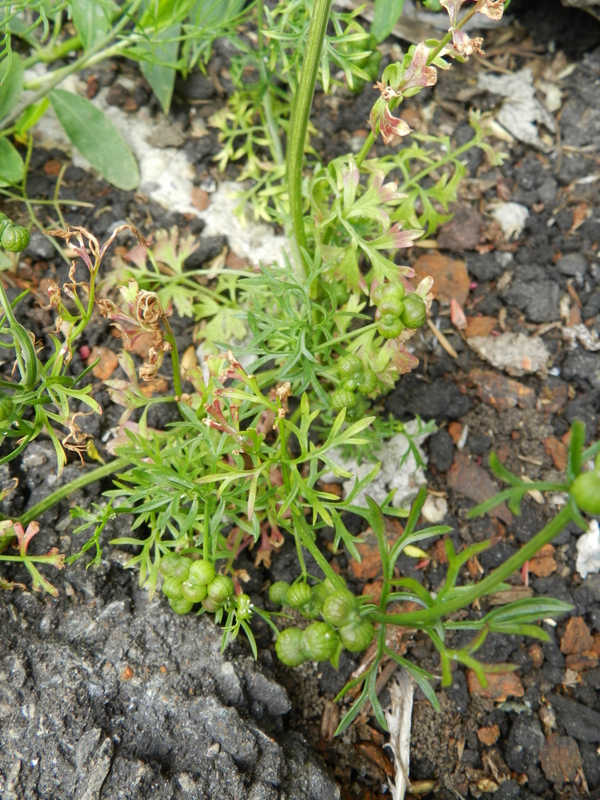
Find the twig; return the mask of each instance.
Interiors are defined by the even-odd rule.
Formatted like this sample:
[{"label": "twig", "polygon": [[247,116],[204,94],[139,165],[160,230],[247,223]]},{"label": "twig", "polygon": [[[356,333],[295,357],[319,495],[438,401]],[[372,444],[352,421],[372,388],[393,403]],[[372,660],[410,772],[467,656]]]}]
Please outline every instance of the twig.
[{"label": "twig", "polygon": [[457,359],[458,355],[446,337],[441,331],[437,329],[433,322],[428,318],[427,321],[428,326],[442,347],[452,358]]}]

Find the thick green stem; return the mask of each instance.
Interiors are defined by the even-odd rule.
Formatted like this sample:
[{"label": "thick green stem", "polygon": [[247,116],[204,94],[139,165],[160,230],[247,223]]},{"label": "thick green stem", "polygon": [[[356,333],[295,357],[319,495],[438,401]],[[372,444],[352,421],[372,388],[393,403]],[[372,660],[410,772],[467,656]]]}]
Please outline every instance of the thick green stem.
[{"label": "thick green stem", "polygon": [[320,60],[329,17],[332,0],[315,0],[311,20],[301,76],[290,124],[287,158],[287,177],[289,189],[290,208],[295,244],[300,250],[306,250],[308,246],[304,225],[302,193],[302,169],[308,125],[318,73]]},{"label": "thick green stem", "polygon": [[62,59],[70,53],[81,49],[82,45],[80,36],[74,36],[55,46],[48,48],[43,48],[32,55],[24,61],[24,66],[27,70],[38,62],[49,63]]},{"label": "thick green stem", "polygon": [[532,558],[544,544],[548,543],[564,529],[573,520],[573,513],[571,508],[568,504],[556,517],[516,553],[484,579],[461,592],[451,600],[434,605],[427,609],[401,614],[373,614],[370,619],[381,623],[409,627],[421,627],[451,613],[467,606],[475,600],[489,593]]}]

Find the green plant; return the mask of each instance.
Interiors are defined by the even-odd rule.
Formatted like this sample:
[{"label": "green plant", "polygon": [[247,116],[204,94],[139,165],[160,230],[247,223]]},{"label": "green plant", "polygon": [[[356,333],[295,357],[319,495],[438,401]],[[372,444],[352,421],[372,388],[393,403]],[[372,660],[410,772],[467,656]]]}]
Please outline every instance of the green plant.
[{"label": "green plant", "polygon": [[[21,380],[3,380],[0,413],[3,437],[19,437],[18,454],[44,427],[55,442],[60,464],[66,457],[49,421],[66,424],[78,453],[85,446],[67,402],[74,396],[96,410],[88,388],[76,390],[67,369],[73,344],[88,323],[94,306],[121,332],[124,348],[120,362],[127,378],[106,382],[114,400],[124,406],[124,418],[141,409],[137,428],[123,430],[117,459],[61,488],[16,519],[2,522],[0,554],[17,538],[20,554],[0,559],[22,563],[44,589],[35,560],[62,566],[62,555],[28,556],[27,545],[40,515],[71,492],[99,478],[116,473],[105,506],[72,510],[80,532],[93,528],[89,541],[70,560],[94,548],[97,563],[102,553],[101,535],[111,517],[133,513],[132,535],[113,540],[114,545],[137,548],[127,566],[138,568],[140,583],[154,593],[160,585],[176,614],[212,612],[223,625],[223,646],[243,630],[256,653],[251,621],[256,614],[277,634],[276,650],[284,664],[297,665],[308,659],[329,660],[336,666],[343,647],[356,653],[370,648],[371,658],[361,677],[343,690],[363,688],[337,729],[342,731],[369,701],[382,727],[387,727],[375,687],[378,668],[390,658],[409,671],[435,705],[431,674],[396,653],[388,644],[388,625],[421,630],[430,637],[440,656],[443,685],[450,683],[452,660],[471,667],[485,686],[487,673],[508,667],[482,664],[475,655],[491,631],[546,638],[538,621],[569,609],[562,601],[534,598],[457,620],[451,614],[506,587],[505,580],[572,521],[586,526],[580,512],[594,512],[599,468],[583,469],[600,451],[600,442],[586,449],[583,425],[573,424],[565,483],[528,483],[507,471],[493,455],[489,466],[509,488],[471,513],[485,513],[506,500],[514,514],[528,491],[566,492],[569,500],[553,521],[483,581],[463,583],[462,566],[492,543],[480,542],[456,553],[450,539],[444,543],[449,566],[444,584],[435,596],[413,579],[395,576],[398,558],[426,538],[448,534],[448,526],[417,528],[426,493],[423,488],[410,509],[394,509],[392,492],[379,506],[368,496],[366,508],[355,502],[380,472],[378,463],[341,498],[321,485],[328,472],[349,480],[353,477],[338,460],[349,447],[372,458],[377,437],[407,430],[398,423],[377,420],[369,405],[417,362],[405,345],[424,321],[431,298],[431,278],[411,286],[412,270],[395,264],[395,250],[412,244],[426,226],[431,233],[442,217],[439,208],[455,191],[461,176],[460,152],[449,145],[438,159],[416,147],[382,159],[367,159],[376,134],[392,144],[410,131],[392,112],[407,97],[434,83],[438,69],[476,45],[461,34],[465,20],[480,12],[497,19],[502,10],[500,0],[477,0],[462,19],[456,18],[463,0],[445,0],[452,26],[446,38],[412,47],[401,63],[386,68],[371,119],[372,132],[361,153],[317,166],[311,179],[303,182],[302,171],[311,104],[325,46],[331,0],[314,0],[290,126],[287,160],[292,256],[280,267],[261,267],[260,274],[237,279],[202,289],[181,267],[193,243],[179,240],[174,232],[162,235],[153,251],[121,264],[120,304],[96,293],[99,266],[114,235],[102,247],[84,228],[57,232],[86,264],[90,277],[85,283],[75,281],[75,263],[64,291],[76,308],[70,311],[58,287],[52,287],[51,302],[70,332],[44,363],[1,289],[3,345],[13,351]],[[233,310],[243,296],[255,300],[239,311],[250,335],[245,349],[207,357],[205,374],[198,366],[185,371],[189,384],[182,383],[177,344],[169,323],[169,305],[191,312],[181,288],[194,292],[194,304],[227,292]],[[353,595],[325,557],[318,538],[325,527],[334,529],[333,550],[342,546],[359,561],[358,540],[344,525],[343,512],[361,515],[377,536],[384,580],[379,602]],[[257,547],[257,562],[268,559],[286,535],[295,542],[300,572],[297,581],[272,585],[268,597],[282,612],[258,608],[240,588],[245,576],[236,566],[236,558],[245,547]],[[148,399],[139,383],[155,379],[166,355],[171,357],[173,395]],[[148,409],[157,402],[176,402],[181,418],[163,430],[151,430],[147,423]],[[303,630],[295,626],[279,632],[274,620],[288,608],[313,621]],[[405,230],[412,191],[422,200],[421,230]],[[385,515],[408,517],[402,535],[390,543],[385,528]],[[467,647],[452,649],[447,633],[458,628],[476,633]],[[144,334],[149,343],[146,359],[138,370],[129,352]],[[452,170],[426,191],[421,183],[440,164]],[[473,115],[474,142],[499,158],[484,141],[481,120]],[[404,194],[386,177],[395,167],[404,177]],[[407,600],[419,608],[399,613],[389,606]],[[236,359],[242,355],[254,356],[252,375]],[[311,554],[321,573],[309,574],[304,553]],[[294,42],[306,29],[307,16],[292,32]],[[412,158],[424,165],[419,172],[408,166]],[[300,14],[298,2],[289,4],[290,11]],[[26,416],[25,407],[32,406],[33,422]],[[419,454],[411,437],[408,449]]]},{"label": "green plant", "polygon": [[[29,132],[51,106],[72,143],[107,180],[122,189],[135,189],[139,181],[138,167],[131,151],[109,119],[87,99],[58,88],[67,77],[115,56],[121,56],[136,61],[165,112],[169,111],[177,71],[187,74],[193,67],[209,60],[213,41],[222,34],[232,35],[236,25],[245,15],[243,0],[126,0],[122,3],[106,0],[17,0],[3,4],[0,18],[0,186],[20,184],[26,172],[24,161],[10,139],[22,144],[28,142]],[[26,78],[25,71],[37,65],[47,65],[47,70]],[[29,47],[30,55],[22,58],[21,51]],[[14,40],[19,42],[19,48],[13,48]]]}]

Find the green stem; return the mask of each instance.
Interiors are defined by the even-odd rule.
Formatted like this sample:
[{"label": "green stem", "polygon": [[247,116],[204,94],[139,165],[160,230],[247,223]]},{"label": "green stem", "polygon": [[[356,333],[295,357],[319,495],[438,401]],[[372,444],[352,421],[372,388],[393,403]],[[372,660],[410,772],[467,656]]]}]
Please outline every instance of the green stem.
[{"label": "green stem", "polygon": [[475,600],[489,593],[535,555],[542,546],[548,543],[564,529],[573,519],[573,511],[568,504],[556,517],[516,553],[508,559],[483,580],[462,591],[452,599],[442,603],[437,603],[429,608],[402,614],[375,614],[371,616],[372,620],[382,623],[410,627],[421,627],[451,613],[467,606]]},{"label": "green stem", "polygon": [[[302,193],[302,170],[305,146],[309,120],[318,73],[323,44],[329,19],[332,0],[314,0],[314,4],[300,81],[291,118],[287,157],[287,174],[290,208],[295,246],[306,251],[308,247],[304,224]],[[304,258],[301,263],[304,270]]]},{"label": "green stem", "polygon": [[173,376],[174,390],[177,397],[181,397],[182,393],[180,367],[177,344],[166,315],[163,319],[166,332],[166,339],[171,346],[171,355]]},{"label": "green stem", "polygon": [[336,338],[327,341],[313,349],[313,353],[323,350],[338,344],[343,341],[346,341],[357,336],[365,333],[369,330],[377,327],[378,323],[374,322]]},{"label": "green stem", "polygon": [[129,459],[121,457],[114,460],[80,476],[74,480],[56,490],[38,503],[22,515],[17,519],[24,527],[32,521],[43,514],[44,512],[75,492],[94,482],[102,479],[126,467],[131,463]]},{"label": "green stem", "polygon": [[37,63],[41,62],[46,63],[50,63],[61,59],[73,52],[81,49],[82,45],[81,38],[77,35],[66,40],[60,44],[49,48],[45,48],[40,50],[28,58],[24,60],[24,68],[28,69]]}]

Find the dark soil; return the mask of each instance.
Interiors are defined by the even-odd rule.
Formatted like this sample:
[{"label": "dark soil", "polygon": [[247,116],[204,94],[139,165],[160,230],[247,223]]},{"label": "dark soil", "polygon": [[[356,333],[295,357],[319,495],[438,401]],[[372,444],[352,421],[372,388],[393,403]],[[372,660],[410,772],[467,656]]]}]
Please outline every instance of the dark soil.
[{"label": "dark soil", "polygon": [[[53,579],[60,591],[58,600],[16,590],[0,594],[0,614],[6,643],[0,666],[0,798],[75,798],[251,798],[349,798],[367,800],[388,796],[384,785],[392,767],[382,747],[386,738],[367,713],[338,740],[330,735],[342,710],[332,700],[358,663],[343,656],[338,673],[322,663],[290,671],[272,659],[269,631],[256,629],[261,655],[256,665],[242,642],[219,654],[220,634],[204,619],[175,617],[161,595],[151,599],[136,588],[136,576],[121,567],[129,555],[107,546],[101,567],[86,571],[81,560]],[[510,44],[491,56],[491,66],[514,72],[529,64],[539,77],[562,49],[578,65],[560,84],[565,96],[557,116],[560,134],[544,153],[515,142],[501,145],[510,155],[502,167],[490,169],[480,154],[471,154],[461,200],[483,213],[485,237],[471,249],[440,253],[465,261],[472,287],[463,309],[468,317],[494,317],[500,330],[541,337],[550,354],[547,374],[517,377],[531,400],[500,410],[483,397],[473,370],[509,377],[480,359],[450,322],[448,305],[435,303],[434,315],[459,357],[451,358],[428,332],[413,339],[421,364],[386,398],[382,409],[405,421],[417,414],[437,422],[440,430],[428,441],[428,486],[446,497],[454,547],[492,538],[496,544],[473,565],[481,576],[499,564],[544,525],[555,510],[527,498],[521,518],[503,514],[469,522],[466,515],[475,504],[460,477],[467,464],[485,472],[492,447],[509,469],[533,479],[556,479],[561,475],[560,456],[572,420],[586,421],[588,441],[598,436],[600,419],[600,352],[569,348],[561,328],[579,322],[600,333],[600,47],[600,25],[592,18],[551,2],[512,0],[517,22]],[[597,644],[600,631],[600,579],[594,574],[583,580],[574,567],[579,530],[573,526],[554,541],[554,569],[544,577],[529,574],[533,592],[569,601],[574,610],[547,628],[551,641],[540,646],[525,638],[490,636],[478,655],[489,663],[515,663],[521,692],[497,702],[477,694],[462,667],[455,670],[451,689],[437,687],[442,711],[438,715],[417,691],[410,753],[414,791],[440,798],[511,799],[600,797],[600,652],[578,663],[560,649],[571,617],[578,617]],[[69,165],[60,196],[92,201],[94,208],[67,210],[66,222],[86,226],[102,240],[119,220],[129,219],[145,233],[175,224],[202,237],[202,224],[118,190]],[[473,90],[480,66],[474,61],[440,77],[437,87],[409,104],[418,126],[428,105],[428,131],[450,133],[456,141],[465,141],[468,107],[495,108],[500,99]],[[19,489],[5,499],[2,512],[16,516],[81,470],[74,461],[57,480],[51,443],[40,438],[23,457],[0,470],[0,490],[19,477]],[[367,88],[359,97],[316,98],[317,145],[329,158],[347,151],[350,139],[363,135],[374,93]],[[63,283],[68,269],[36,234],[9,292],[31,283],[28,326],[47,346],[54,319],[39,306],[46,277]],[[88,487],[41,517],[37,552],[56,546],[68,554],[77,548],[68,512],[75,503],[88,507],[109,485]],[[154,100],[129,65],[118,63],[98,71],[98,81],[111,86],[112,101],[131,111]],[[198,77],[180,87],[172,118],[187,127],[191,99],[206,119],[223,101],[212,78]],[[247,591],[262,604],[268,582],[296,576],[294,548],[285,545],[268,570],[254,568],[251,554],[240,564],[250,575]],[[487,212],[497,199],[521,203],[530,211],[519,240],[505,243]],[[51,197],[56,183],[48,162],[66,162],[64,152],[35,149],[28,186],[30,196]],[[218,148],[214,131],[198,140],[190,137],[183,147],[196,168],[196,183],[218,178],[212,159]],[[446,570],[434,540],[423,545],[431,558],[419,570],[408,557],[403,567],[430,589],[440,588]],[[121,416],[98,380],[94,391],[105,412],[92,431],[104,456],[103,437]],[[427,637],[417,635],[405,642],[409,658],[437,674],[440,662]],[[99,318],[79,345],[114,344],[108,325]],[[333,559],[354,589],[364,588],[343,553]],[[192,325],[173,320],[185,347],[192,342]],[[104,538],[128,533],[130,521],[120,517]],[[128,93],[118,82],[118,74],[134,75],[139,89]],[[203,261],[215,255],[223,243],[203,240]],[[227,88],[226,57],[215,61],[221,85]],[[412,264],[427,251],[416,248],[401,257]],[[170,418],[156,411],[149,423],[162,428]],[[502,31],[485,36],[490,52]],[[456,233],[446,230],[439,240],[449,242]],[[84,363],[77,353],[72,367],[78,371]],[[454,635],[450,643],[461,647],[464,638]],[[381,701],[390,699],[384,684]],[[24,580],[19,572],[2,574]],[[521,574],[510,581],[522,586]]]}]

